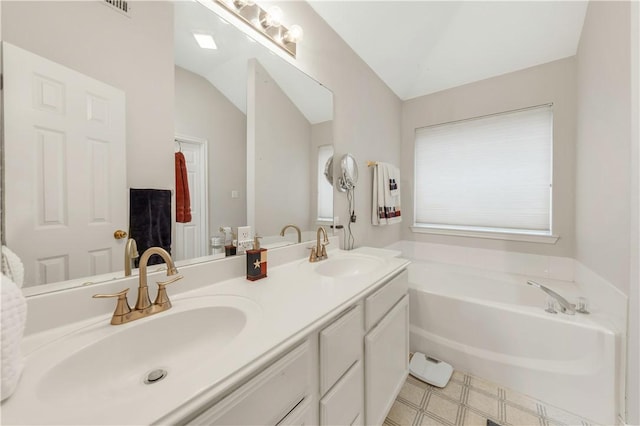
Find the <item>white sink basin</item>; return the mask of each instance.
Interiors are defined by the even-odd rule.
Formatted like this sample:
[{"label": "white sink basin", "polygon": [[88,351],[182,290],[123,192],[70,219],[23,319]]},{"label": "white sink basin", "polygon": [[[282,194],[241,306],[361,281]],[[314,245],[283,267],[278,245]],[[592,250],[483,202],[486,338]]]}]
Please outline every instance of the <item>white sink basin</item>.
[{"label": "white sink basin", "polygon": [[379,261],[374,258],[359,256],[348,256],[346,257],[330,258],[325,260],[319,261],[314,271],[322,276],[338,278],[339,277],[351,277],[368,273],[372,271],[379,266]]},{"label": "white sink basin", "polygon": [[[116,326],[104,325],[89,328],[56,342],[54,346],[62,346],[59,357],[53,356],[55,361],[45,368],[36,388],[38,396],[41,400],[53,401],[72,398],[77,401],[86,399],[95,402],[103,399],[110,402],[142,393],[148,389],[161,386],[190,386],[185,382],[190,369],[216,358],[228,350],[228,345],[245,331],[251,318],[261,310],[256,303],[242,297],[228,296],[207,296],[198,298],[176,300],[172,309],[131,323]],[[166,377],[152,384],[144,383],[148,373],[157,369],[166,370]]]}]

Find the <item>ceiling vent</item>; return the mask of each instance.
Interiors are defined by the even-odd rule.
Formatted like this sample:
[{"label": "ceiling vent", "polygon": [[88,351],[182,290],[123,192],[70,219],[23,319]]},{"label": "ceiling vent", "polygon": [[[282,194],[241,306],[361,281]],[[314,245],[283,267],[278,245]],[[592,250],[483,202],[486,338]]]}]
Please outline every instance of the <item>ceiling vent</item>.
[{"label": "ceiling vent", "polygon": [[121,13],[129,17],[131,16],[130,7],[130,3],[132,2],[125,0],[104,0],[104,4]]}]

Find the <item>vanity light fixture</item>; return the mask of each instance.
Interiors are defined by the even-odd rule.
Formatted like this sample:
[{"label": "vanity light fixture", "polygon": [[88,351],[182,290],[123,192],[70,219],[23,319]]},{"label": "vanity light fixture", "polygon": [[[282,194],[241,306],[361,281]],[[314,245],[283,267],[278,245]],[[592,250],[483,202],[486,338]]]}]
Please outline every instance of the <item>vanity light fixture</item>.
[{"label": "vanity light fixture", "polygon": [[282,25],[283,18],[284,14],[281,8],[277,6],[272,6],[267,9],[262,8],[252,0],[214,0],[219,4],[242,20],[250,25],[258,32],[272,41],[277,45],[295,58],[296,56],[296,44],[302,41],[303,31],[299,25],[292,25],[289,29]]},{"label": "vanity light fixture", "polygon": [[193,33],[193,35],[197,42],[200,47],[204,49],[216,50],[217,46],[214,39],[213,38],[210,34],[198,33]]}]

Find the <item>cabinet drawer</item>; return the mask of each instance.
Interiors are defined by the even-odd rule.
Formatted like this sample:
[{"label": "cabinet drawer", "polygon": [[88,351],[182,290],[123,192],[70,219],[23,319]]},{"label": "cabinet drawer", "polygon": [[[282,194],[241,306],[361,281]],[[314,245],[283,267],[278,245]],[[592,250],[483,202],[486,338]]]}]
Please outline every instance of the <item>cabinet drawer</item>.
[{"label": "cabinet drawer", "polygon": [[310,371],[310,356],[309,343],[305,342],[249,381],[218,403],[201,414],[189,423],[195,425],[240,425],[277,424],[309,393]]},{"label": "cabinet drawer", "polygon": [[311,407],[311,398],[307,397],[294,408],[277,426],[302,426],[313,425],[317,424],[317,419],[313,419],[313,411]]},{"label": "cabinet drawer", "polygon": [[357,305],[330,325],[320,332],[319,342],[320,346],[320,385],[321,395],[324,395],[349,368],[352,365],[362,357],[363,318],[361,305]]},{"label": "cabinet drawer", "polygon": [[405,270],[402,272],[373,294],[366,298],[365,303],[365,316],[366,330],[369,330],[382,319],[382,318],[408,291],[408,272]]},{"label": "cabinet drawer", "polygon": [[358,424],[362,418],[361,414],[364,402],[363,395],[363,373],[362,362],[358,361],[331,390],[320,402],[320,421],[321,425],[345,425]]}]

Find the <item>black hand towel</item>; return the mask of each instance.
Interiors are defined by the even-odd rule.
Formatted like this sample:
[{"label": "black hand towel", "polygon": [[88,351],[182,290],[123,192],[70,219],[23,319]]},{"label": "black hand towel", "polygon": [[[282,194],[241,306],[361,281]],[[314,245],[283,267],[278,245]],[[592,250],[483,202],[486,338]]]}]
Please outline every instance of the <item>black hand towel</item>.
[{"label": "black hand towel", "polygon": [[[141,256],[149,247],[160,247],[171,253],[171,190],[144,189],[138,189],[130,188],[130,236],[136,241],[139,252]],[[149,260],[148,265],[160,264],[165,262],[159,255],[153,255]],[[137,268],[139,264],[139,258],[134,261]]]}]

